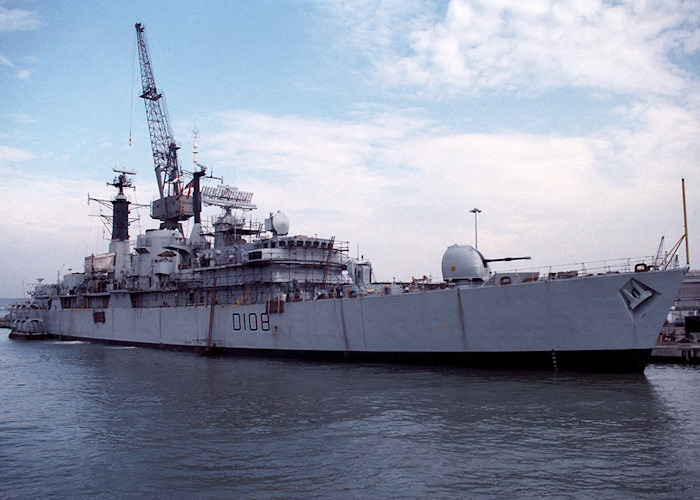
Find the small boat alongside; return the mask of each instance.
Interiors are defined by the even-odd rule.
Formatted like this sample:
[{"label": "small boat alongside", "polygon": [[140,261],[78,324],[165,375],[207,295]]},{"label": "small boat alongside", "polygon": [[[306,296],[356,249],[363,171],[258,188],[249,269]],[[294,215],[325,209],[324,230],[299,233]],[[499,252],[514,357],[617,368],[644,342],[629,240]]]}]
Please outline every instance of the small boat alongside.
[{"label": "small boat alongside", "polygon": [[15,304],[10,311],[9,320],[9,325],[10,331],[9,338],[19,340],[45,340],[54,337],[46,331],[45,325],[38,305],[34,303],[30,304]]}]

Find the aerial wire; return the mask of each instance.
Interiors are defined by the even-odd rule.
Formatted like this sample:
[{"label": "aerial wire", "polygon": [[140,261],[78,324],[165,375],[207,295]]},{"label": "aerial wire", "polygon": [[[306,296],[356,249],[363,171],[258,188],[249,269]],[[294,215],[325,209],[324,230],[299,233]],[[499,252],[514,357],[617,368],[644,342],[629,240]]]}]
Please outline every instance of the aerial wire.
[{"label": "aerial wire", "polygon": [[[86,234],[85,246],[83,255],[87,255],[90,250],[91,246],[94,248],[92,245],[93,231],[93,217],[88,212],[88,222],[89,220],[87,235]],[[88,192],[88,205],[90,205],[90,197]]]},{"label": "aerial wire", "polygon": [[[133,115],[133,111],[135,76],[135,64],[137,52],[137,35],[134,35],[134,45],[132,63],[131,93],[130,110],[129,137],[129,147],[133,146],[132,145],[132,137]],[[137,207],[136,210],[139,215],[135,221],[138,227],[138,231],[140,234],[142,230],[141,225],[140,211],[139,213],[138,211],[140,207]],[[138,204],[136,189],[136,186],[133,186],[133,191],[134,203]]]},{"label": "aerial wire", "polygon": [[134,91],[135,69],[135,65],[137,42],[136,35],[134,38],[134,46],[132,64],[131,94],[130,112],[129,135],[129,148],[132,144],[132,135],[133,113]]}]

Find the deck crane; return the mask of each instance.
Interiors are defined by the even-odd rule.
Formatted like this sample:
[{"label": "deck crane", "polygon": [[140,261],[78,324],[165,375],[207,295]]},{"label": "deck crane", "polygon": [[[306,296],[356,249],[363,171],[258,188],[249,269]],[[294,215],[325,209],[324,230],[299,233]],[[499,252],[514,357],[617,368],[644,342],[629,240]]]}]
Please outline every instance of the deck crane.
[{"label": "deck crane", "polygon": [[145,106],[160,198],[152,202],[151,209],[151,216],[155,219],[161,220],[161,229],[180,229],[180,222],[194,215],[192,199],[183,195],[182,171],[178,161],[177,153],[178,147],[174,140],[164,96],[157,91],[152,69],[147,41],[143,25],[138,22],[135,26],[137,38],[143,92],[140,97],[144,99]]},{"label": "deck crane", "polygon": [[653,267],[658,268],[662,261],[662,257],[664,246],[664,236],[662,236],[660,241],[656,255],[653,261]]}]

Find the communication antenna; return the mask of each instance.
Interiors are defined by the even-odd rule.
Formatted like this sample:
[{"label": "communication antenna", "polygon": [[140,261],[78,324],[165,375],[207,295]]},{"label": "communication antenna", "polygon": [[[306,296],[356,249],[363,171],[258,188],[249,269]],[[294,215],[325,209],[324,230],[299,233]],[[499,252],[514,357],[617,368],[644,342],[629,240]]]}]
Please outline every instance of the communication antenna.
[{"label": "communication antenna", "polygon": [[113,166],[113,171],[116,173],[124,174],[129,175],[136,175],[136,173],[134,170],[126,169],[122,169],[115,166],[114,168]]},{"label": "communication antenna", "polygon": [[688,229],[687,216],[686,202],[685,187],[685,182],[683,177],[682,180],[682,192],[683,202],[684,224],[684,233],[686,253],[686,264],[690,267],[689,254]]},{"label": "communication antenna", "polygon": [[194,167],[195,172],[197,170],[198,162],[198,144],[199,132],[195,125],[195,127],[193,130],[193,136],[194,140],[193,145],[193,158]]}]

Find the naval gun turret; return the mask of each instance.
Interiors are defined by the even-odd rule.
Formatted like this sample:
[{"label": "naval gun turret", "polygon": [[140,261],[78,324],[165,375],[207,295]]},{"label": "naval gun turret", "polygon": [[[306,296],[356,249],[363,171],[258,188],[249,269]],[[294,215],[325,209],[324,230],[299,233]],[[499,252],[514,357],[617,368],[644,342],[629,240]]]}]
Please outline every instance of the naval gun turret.
[{"label": "naval gun turret", "polygon": [[469,245],[464,245],[454,244],[446,249],[442,259],[442,271],[444,280],[450,282],[454,282],[458,284],[481,283],[487,280],[492,275],[488,263],[481,253],[473,247]]},{"label": "naval gun turret", "polygon": [[469,245],[463,245],[455,244],[447,248],[443,255],[442,262],[442,267],[443,279],[448,282],[452,282],[459,286],[478,286],[489,280],[492,274],[489,264],[491,262],[521,260],[528,260],[532,257],[509,257],[493,259],[487,259],[475,248]]}]

